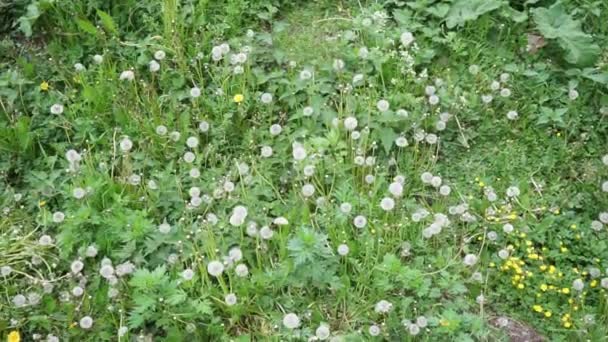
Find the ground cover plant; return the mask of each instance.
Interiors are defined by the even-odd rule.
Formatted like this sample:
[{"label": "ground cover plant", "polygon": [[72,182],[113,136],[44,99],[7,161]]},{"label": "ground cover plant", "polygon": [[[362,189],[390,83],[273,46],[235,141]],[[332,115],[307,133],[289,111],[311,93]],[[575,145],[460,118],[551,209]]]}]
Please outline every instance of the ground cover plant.
[{"label": "ground cover plant", "polygon": [[4,9],[0,55],[0,335],[8,341],[496,341],[603,341],[608,335],[608,43],[607,2],[580,0],[325,1],[233,0],[83,1],[21,0],[0,5]]}]

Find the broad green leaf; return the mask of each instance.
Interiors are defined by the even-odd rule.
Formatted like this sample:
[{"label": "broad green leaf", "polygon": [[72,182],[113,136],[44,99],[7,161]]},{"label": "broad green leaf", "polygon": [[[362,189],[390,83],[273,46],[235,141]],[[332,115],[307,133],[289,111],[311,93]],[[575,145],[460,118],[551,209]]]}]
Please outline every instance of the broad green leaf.
[{"label": "broad green leaf", "polygon": [[562,3],[558,2],[548,8],[537,8],[532,11],[534,20],[538,29],[545,38],[551,39],[555,39],[562,49],[566,51],[565,60],[572,64],[581,65],[590,65],[597,59],[601,51],[599,45],[595,44],[591,35],[584,33],[581,28],[581,22],[572,18],[566,11]]},{"label": "broad green leaf", "polygon": [[463,24],[468,21],[475,20],[482,15],[497,9],[503,6],[505,2],[501,0],[456,0],[452,5],[447,14],[446,24],[449,29]]},{"label": "broad green leaf", "polygon": [[79,28],[83,31],[90,34],[95,35],[98,33],[96,27],[89,21],[85,19],[76,19],[76,22]]},{"label": "broad green leaf", "polygon": [[115,35],[118,35],[118,30],[114,21],[111,16],[107,13],[103,11],[98,9],[97,11],[97,15],[98,15],[105,30]]}]

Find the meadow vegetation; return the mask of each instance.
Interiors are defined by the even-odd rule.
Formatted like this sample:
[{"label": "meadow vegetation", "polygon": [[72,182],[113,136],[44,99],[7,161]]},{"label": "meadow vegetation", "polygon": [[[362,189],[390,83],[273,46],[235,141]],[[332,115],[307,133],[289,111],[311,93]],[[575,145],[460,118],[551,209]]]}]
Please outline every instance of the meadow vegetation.
[{"label": "meadow vegetation", "polygon": [[3,36],[0,43],[0,334],[6,341],[521,341],[515,336],[529,330],[533,340],[568,341],[603,341],[608,332],[608,3],[600,0],[392,0],[381,1],[193,0],[18,0],[0,3]]}]

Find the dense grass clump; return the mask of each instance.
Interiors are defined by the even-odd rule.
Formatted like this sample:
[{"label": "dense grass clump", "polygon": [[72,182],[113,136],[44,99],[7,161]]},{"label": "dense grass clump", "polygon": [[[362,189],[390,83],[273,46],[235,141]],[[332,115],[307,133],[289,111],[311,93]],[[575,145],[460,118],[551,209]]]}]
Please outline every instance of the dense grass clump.
[{"label": "dense grass clump", "polygon": [[605,2],[466,0],[438,1],[180,1],[36,1],[10,3],[0,53],[0,196],[0,334],[10,341],[247,341],[251,340],[334,341],[478,341],[514,340],[516,335],[553,341],[600,340],[608,334],[608,65],[606,7]]}]

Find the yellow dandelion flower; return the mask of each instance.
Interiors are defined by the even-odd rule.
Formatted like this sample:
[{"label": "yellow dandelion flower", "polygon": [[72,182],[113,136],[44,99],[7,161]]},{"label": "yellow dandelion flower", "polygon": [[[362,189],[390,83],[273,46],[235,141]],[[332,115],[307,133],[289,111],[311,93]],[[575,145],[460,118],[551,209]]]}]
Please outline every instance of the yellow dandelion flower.
[{"label": "yellow dandelion flower", "polygon": [[11,331],[7,336],[7,341],[10,342],[19,342],[21,341],[21,337],[19,332],[17,331]]},{"label": "yellow dandelion flower", "polygon": [[233,99],[235,103],[240,103],[244,101],[244,96],[241,94],[236,94]]},{"label": "yellow dandelion flower", "polygon": [[562,288],[561,292],[564,294],[568,294],[570,293],[570,289],[568,288]]},{"label": "yellow dandelion flower", "polygon": [[525,285],[521,283],[517,285],[517,288],[520,289],[524,289]]},{"label": "yellow dandelion flower", "polygon": [[534,311],[538,312],[542,312],[543,310],[542,306],[537,304],[538,305],[535,305],[532,307]]},{"label": "yellow dandelion flower", "polygon": [[547,291],[548,287],[546,284],[541,284],[540,289],[543,291]]},{"label": "yellow dandelion flower", "polygon": [[566,322],[562,325],[566,328],[569,328],[573,325],[569,322]]},{"label": "yellow dandelion flower", "polygon": [[40,90],[43,91],[48,91],[49,87],[49,86],[48,82],[44,81],[42,82],[41,82],[40,86]]},{"label": "yellow dandelion flower", "polygon": [[552,316],[552,312],[550,311],[545,311],[544,315],[548,318]]}]

